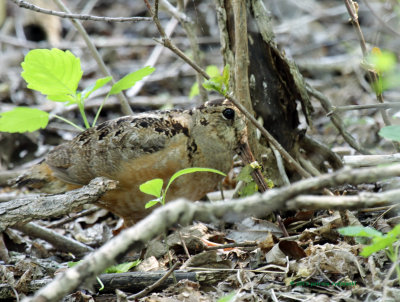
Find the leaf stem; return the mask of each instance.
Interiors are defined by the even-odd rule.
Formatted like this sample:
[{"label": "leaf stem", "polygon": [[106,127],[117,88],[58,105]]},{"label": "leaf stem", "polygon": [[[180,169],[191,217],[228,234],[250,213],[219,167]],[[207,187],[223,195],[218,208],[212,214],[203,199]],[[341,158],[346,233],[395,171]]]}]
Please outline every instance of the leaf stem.
[{"label": "leaf stem", "polygon": [[74,123],[69,120],[57,115],[53,115],[54,117],[59,119],[67,123],[76,128],[80,131],[84,131],[84,129]]},{"label": "leaf stem", "polygon": [[79,110],[83,119],[86,129],[88,129],[90,128],[90,124],[88,122],[85,112],[84,108],[84,104],[82,96],[79,96],[78,102],[77,102]]},{"label": "leaf stem", "polygon": [[96,124],[98,118],[103,107],[105,103],[108,99],[110,94],[108,93],[104,99],[96,113],[96,115],[92,124],[92,126],[93,128]]}]

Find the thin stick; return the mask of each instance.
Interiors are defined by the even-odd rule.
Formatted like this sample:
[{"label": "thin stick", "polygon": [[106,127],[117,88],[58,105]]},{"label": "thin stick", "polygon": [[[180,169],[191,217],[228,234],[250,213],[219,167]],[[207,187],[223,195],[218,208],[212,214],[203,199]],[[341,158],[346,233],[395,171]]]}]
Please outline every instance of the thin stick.
[{"label": "thin stick", "polygon": [[400,108],[400,103],[396,103],[390,102],[392,103],[384,103],[365,105],[353,105],[341,106],[335,107],[337,106],[332,106],[332,110],[331,111],[327,113],[327,117],[333,114],[334,112],[338,112],[354,110],[371,109],[383,109]]},{"label": "thin stick", "polygon": [[[345,0],[345,5],[348,12],[350,16],[350,20],[354,27],[360,43],[360,45],[364,58],[368,55],[366,43],[358,20],[358,5],[355,1],[349,0]],[[370,86],[378,82],[378,74],[372,70],[367,70],[367,74],[370,80]],[[385,125],[392,125],[387,114],[384,110],[380,110]],[[384,103],[382,92],[378,91],[379,90],[374,89],[377,99],[379,103]],[[400,144],[396,142],[392,142],[397,152],[400,152]]]},{"label": "thin stick", "polygon": [[160,286],[174,271],[179,264],[179,262],[176,262],[168,271],[166,274],[153,284],[152,285],[145,288],[145,289],[138,293],[130,296],[127,298],[130,299],[135,300],[145,296],[156,288]]},{"label": "thin stick", "polygon": [[[82,36],[86,43],[90,52],[97,63],[102,73],[106,76],[112,76],[101,57],[97,49],[82,25],[79,21],[75,19],[71,19],[71,21],[77,30]],[[131,115],[134,113],[130,107],[128,102],[123,93],[119,93],[117,96],[121,104],[121,110],[124,115]],[[64,4],[61,0],[54,0],[58,7],[68,13],[72,13],[70,11]],[[112,82],[114,85],[115,81],[112,77]]]},{"label": "thin stick", "polygon": [[307,84],[307,92],[319,100],[322,106],[326,112],[332,112],[330,118],[332,122],[348,144],[353,148],[362,154],[371,154],[371,152],[360,145],[350,133],[346,130],[343,122],[339,115],[332,111],[333,107],[330,100],[323,94],[314,88]]},{"label": "thin stick", "polygon": [[[253,115],[249,113],[245,107],[240,103],[231,95],[226,95],[227,98],[249,119],[251,123],[257,127],[270,143],[274,145],[276,149],[280,152],[282,156],[290,167],[298,172],[301,176],[306,178],[311,176],[308,172],[304,170],[298,162],[289,154],[269,132],[255,119]],[[162,41],[156,40],[172,51],[187,63],[198,72],[206,79],[209,80],[210,76],[199,66],[192,60],[184,54],[181,50],[177,48],[165,34],[165,32],[158,18],[154,13],[148,0],[144,0],[147,7],[161,36]]]},{"label": "thin stick", "polygon": [[80,14],[68,13],[60,11],[56,11],[42,8],[33,4],[27,2],[22,0],[10,0],[17,5],[22,8],[28,9],[36,12],[45,14],[52,15],[62,18],[76,19],[81,20],[88,21],[88,20],[92,21],[115,22],[131,22],[148,21],[152,21],[152,19],[148,17],[110,17],[96,16],[85,14]]}]

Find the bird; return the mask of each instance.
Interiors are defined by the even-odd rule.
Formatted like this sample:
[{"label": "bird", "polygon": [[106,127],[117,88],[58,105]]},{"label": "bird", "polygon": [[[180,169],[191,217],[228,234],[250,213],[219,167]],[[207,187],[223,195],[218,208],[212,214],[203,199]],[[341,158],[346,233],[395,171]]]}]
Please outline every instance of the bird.
[{"label": "bird", "polygon": [[[184,168],[195,167],[213,168],[228,173],[232,167],[234,154],[238,154],[250,161],[255,160],[249,149],[246,122],[241,112],[228,99],[217,99],[188,110],[176,109],[160,111],[150,111],[109,120],[82,132],[71,140],[57,146],[47,154],[42,162],[33,166],[16,180],[18,186],[25,186],[49,193],[59,193],[78,188],[87,184],[93,179],[100,176],[119,181],[116,189],[109,191],[103,195],[97,203],[101,207],[124,219],[125,226],[129,227],[149,214],[153,208],[145,209],[145,204],[153,197],[139,191],[140,184],[155,178],[162,178],[166,184],[174,173]],[[202,172],[184,175],[176,179],[169,188],[166,201],[182,198],[197,200],[216,188],[222,176],[216,173]]]}]

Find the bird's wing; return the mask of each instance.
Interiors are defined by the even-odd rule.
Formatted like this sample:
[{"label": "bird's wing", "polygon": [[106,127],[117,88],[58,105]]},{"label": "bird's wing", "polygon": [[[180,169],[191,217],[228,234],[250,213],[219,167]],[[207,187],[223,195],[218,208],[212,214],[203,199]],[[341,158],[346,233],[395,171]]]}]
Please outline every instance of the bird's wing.
[{"label": "bird's wing", "polygon": [[91,128],[81,133],[72,140],[61,145],[52,150],[47,156],[45,160],[57,177],[69,183],[82,185],[87,183],[92,179],[99,176],[108,177],[112,179],[118,179],[117,175],[124,165],[133,162],[137,162],[143,156],[165,150],[168,146],[177,144],[186,145],[188,134],[188,130],[187,126],[166,115],[146,114],[147,115],[129,116],[123,117],[105,122],[93,128]]}]

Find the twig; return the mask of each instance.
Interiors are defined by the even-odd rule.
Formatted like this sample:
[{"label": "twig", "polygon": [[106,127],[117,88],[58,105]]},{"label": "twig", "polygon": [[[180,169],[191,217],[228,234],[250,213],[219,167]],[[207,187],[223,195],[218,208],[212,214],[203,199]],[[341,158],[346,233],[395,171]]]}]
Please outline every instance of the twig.
[{"label": "twig", "polygon": [[[90,52],[97,63],[102,73],[106,76],[112,76],[101,57],[97,49],[88,35],[86,31],[82,25],[79,21],[75,19],[71,19],[71,21],[77,30],[82,36],[87,45]],[[133,114],[133,112],[129,105],[128,101],[122,92],[116,95],[121,103],[121,110],[125,115],[129,115]],[[58,7],[68,13],[71,13],[69,9],[65,6],[61,0],[54,0],[54,1]],[[114,84],[115,80],[112,78],[111,82]]]},{"label": "twig", "polygon": [[224,249],[240,247],[256,247],[258,246],[258,242],[254,241],[252,242],[242,242],[226,244],[222,244],[215,246],[209,246],[204,249],[206,250],[213,250]]},{"label": "twig", "polygon": [[80,217],[87,216],[99,211],[99,208],[97,207],[93,207],[93,208],[86,210],[84,210],[76,214],[63,218],[59,220],[46,225],[46,228],[50,228],[49,229],[58,227],[76,219]]},{"label": "twig", "polygon": [[391,102],[389,103],[384,103],[365,105],[358,105],[338,106],[332,106],[332,110],[326,114],[328,117],[332,115],[335,112],[348,111],[352,110],[371,109],[385,109],[396,108],[400,108],[400,103]]},{"label": "twig", "polygon": [[302,177],[307,178],[311,176],[308,172],[304,170],[298,162],[289,154],[271,134],[256,120],[254,116],[247,111],[245,107],[232,96],[227,94],[227,98],[244,114],[246,118],[248,118],[255,127],[259,129],[261,133],[268,141],[271,144],[277,149],[285,160],[289,167],[290,167],[299,173]]},{"label": "twig", "polygon": [[154,40],[168,48],[182,59],[188,64],[195,70],[201,74],[205,79],[210,79],[209,75],[199,66],[193,61],[188,57],[179,49],[173,44],[166,34],[158,18],[154,13],[148,0],[144,0],[145,3],[149,12],[152,17],[155,24],[160,34],[162,39],[161,41],[156,39]]},{"label": "twig", "polygon": [[65,252],[71,252],[79,257],[89,253],[93,251],[92,248],[82,243],[72,239],[63,236],[54,231],[38,225],[31,222],[24,225],[17,225],[12,227],[28,235],[33,237],[42,239],[52,244],[57,250]]},{"label": "twig", "polygon": [[[354,27],[360,43],[360,45],[364,58],[368,55],[366,43],[358,20],[358,5],[356,1],[350,0],[344,0],[346,8],[350,16],[350,20]],[[372,70],[367,70],[367,74],[370,80],[370,86],[378,82],[378,76],[376,72]],[[384,110],[380,110],[385,125],[391,125],[389,118]],[[377,99],[379,103],[384,103],[382,92],[380,92],[376,89],[374,89]],[[400,150],[400,144],[396,142],[392,142],[398,153]]]},{"label": "twig", "polygon": [[369,0],[363,0],[363,2],[367,7],[372,14],[378,21],[380,23],[393,34],[399,37],[400,37],[400,33],[397,31],[381,18],[372,8],[368,1]]},{"label": "twig", "polygon": [[[333,112],[330,116],[331,121],[336,127],[339,132],[350,146],[362,154],[371,154],[371,152],[366,149],[359,144],[345,128],[344,124],[340,116]],[[307,92],[314,97],[319,100],[322,106],[326,112],[332,112],[333,107],[331,101],[327,97],[317,90],[309,85],[307,85]]]},{"label": "twig", "polygon": [[[367,182],[373,182],[379,179],[400,176],[400,164],[392,166],[345,170],[300,181],[289,186],[270,190],[262,194],[256,194],[246,198],[215,203],[196,203],[180,200],[168,203],[164,206],[156,209],[148,216],[132,227],[122,232],[93,253],[85,257],[82,262],[55,277],[53,281],[45,287],[35,293],[35,297],[27,298],[26,301],[54,301],[59,300],[67,294],[74,290],[84,282],[88,282],[104,271],[108,267],[114,264],[116,260],[128,252],[142,249],[145,243],[165,232],[172,226],[178,224],[186,225],[194,220],[207,221],[213,221],[217,218],[222,218],[226,215],[231,215],[235,213],[258,214],[267,215],[279,209],[287,209],[286,201],[306,192],[319,190],[326,187],[339,185],[347,183],[356,184]],[[353,204],[355,209],[361,205]],[[322,208],[323,204],[319,203],[318,206]]]},{"label": "twig", "polygon": [[302,148],[306,150],[306,151],[315,152],[322,155],[331,165],[334,169],[338,169],[343,168],[343,165],[342,160],[338,154],[332,151],[329,147],[313,138],[313,137],[307,134],[305,134],[305,136],[300,140],[300,144]]},{"label": "twig", "polygon": [[378,193],[362,192],[357,195],[353,196],[325,196],[303,195],[298,196],[287,203],[288,208],[292,208],[323,209],[335,209],[364,208],[368,208],[371,206],[375,206],[384,205],[392,203],[398,202],[399,199],[400,189],[396,189]]},{"label": "twig", "polygon": [[348,166],[355,167],[360,167],[375,166],[384,164],[399,163],[400,161],[400,153],[395,153],[397,154],[383,155],[362,155],[344,156],[343,159],[344,164]]},{"label": "twig", "polygon": [[147,21],[151,21],[152,19],[148,17],[110,17],[96,16],[84,14],[76,14],[57,11],[46,9],[40,7],[22,0],[10,0],[20,7],[34,11],[40,13],[57,16],[57,17],[82,20],[86,21],[90,20],[91,21],[116,22],[132,22]]},{"label": "twig", "polygon": [[[198,41],[197,37],[195,33],[195,28],[194,23],[187,15],[182,12],[183,6],[179,8],[181,10],[177,10],[168,0],[161,0],[161,4],[165,7],[166,10],[177,19],[178,19],[184,29],[189,40],[192,53],[193,59],[199,66],[203,65],[201,63],[200,49],[198,45]],[[200,73],[196,73],[196,79],[199,90],[200,95],[203,103],[207,101],[208,97],[205,88],[201,84],[202,77]]]},{"label": "twig", "polygon": [[138,293],[130,296],[127,298],[135,300],[145,296],[156,288],[160,286],[175,270],[180,263],[178,262],[176,262],[168,271],[167,273],[156,282],[150,286],[146,287],[145,289]]},{"label": "twig", "polygon": [[185,242],[183,238],[182,233],[181,234],[180,230],[177,230],[181,243],[187,257],[189,258],[191,257]]},{"label": "twig", "polygon": [[[148,58],[145,63],[144,66],[155,66],[156,62],[157,62],[163,51],[165,49],[163,45],[159,44],[157,44]],[[147,82],[152,78],[152,74],[137,83],[127,91],[127,96],[131,98],[135,97],[135,102],[136,100],[136,96],[137,94],[144,85]],[[167,35],[170,36],[174,31],[178,23],[179,22],[175,19],[171,19],[168,23],[165,30]]]},{"label": "twig", "polygon": [[285,170],[283,161],[281,156],[278,150],[272,145],[271,144],[271,148],[274,154],[276,161],[277,167],[284,185],[290,185],[290,181]]},{"label": "twig", "polygon": [[[296,161],[279,143],[254,117],[254,116],[247,111],[246,108],[231,95],[227,95],[226,97],[250,120],[252,124],[256,126],[267,140],[276,147],[286,161],[288,165],[298,172],[302,177],[310,177],[310,174],[302,168],[300,164],[296,162]],[[148,0],[144,0],[150,14],[153,18],[155,24],[162,38],[162,41],[156,40],[172,51],[203,76],[205,79],[209,80],[210,76],[199,66],[192,60],[184,54],[181,50],[176,47],[166,35],[164,30],[157,17],[154,13]]]}]

